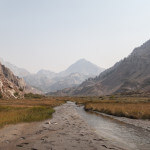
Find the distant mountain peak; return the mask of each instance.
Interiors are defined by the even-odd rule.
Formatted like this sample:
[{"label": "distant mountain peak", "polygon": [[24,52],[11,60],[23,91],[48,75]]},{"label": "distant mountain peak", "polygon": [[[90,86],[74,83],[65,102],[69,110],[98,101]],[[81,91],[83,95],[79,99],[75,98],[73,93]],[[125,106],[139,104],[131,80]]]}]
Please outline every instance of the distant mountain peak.
[{"label": "distant mountain peak", "polygon": [[54,73],[54,72],[46,69],[42,69],[38,71],[37,74],[41,74],[42,72],[42,74],[49,73]]},{"label": "distant mountain peak", "polygon": [[66,76],[72,73],[81,73],[81,74],[94,76],[99,75],[103,70],[104,72],[104,69],[99,67],[98,66],[83,58],[81,59],[80,59],[67,68],[66,70],[60,73],[61,75]]},{"label": "distant mountain peak", "polygon": [[[93,64],[93,63],[89,61],[84,58],[78,60],[73,64],[80,63],[89,63]],[[95,65],[95,64],[94,63],[94,65]]]},{"label": "distant mountain peak", "polygon": [[[30,74],[29,72],[24,69],[17,67],[16,66],[9,63],[3,61],[10,70],[16,75],[20,77],[23,77],[27,84],[27,85],[29,85],[43,91],[44,92],[48,92],[52,90],[52,91],[64,88],[72,87],[73,86],[78,85],[90,77],[94,77],[100,74],[104,69],[99,67],[87,60],[83,58],[81,59],[80,59],[73,64],[64,71],[59,73],[56,73],[49,70],[43,69],[39,70],[38,72],[34,74]],[[28,89],[26,89],[27,92],[31,90],[32,89],[28,87]],[[39,92],[38,90],[37,92]]]},{"label": "distant mountain peak", "polygon": [[82,96],[95,96],[106,95],[116,93],[130,93],[139,92],[150,93],[150,44],[150,40],[149,40],[139,47],[135,48],[131,54],[129,56],[117,63],[112,67],[106,70],[97,77],[95,78],[88,79],[78,86],[73,88],[67,89],[62,90],[54,93],[50,93],[53,95],[60,95],[67,96],[65,95]]},{"label": "distant mountain peak", "polygon": [[84,58],[82,58],[76,61],[77,62],[90,62]]}]

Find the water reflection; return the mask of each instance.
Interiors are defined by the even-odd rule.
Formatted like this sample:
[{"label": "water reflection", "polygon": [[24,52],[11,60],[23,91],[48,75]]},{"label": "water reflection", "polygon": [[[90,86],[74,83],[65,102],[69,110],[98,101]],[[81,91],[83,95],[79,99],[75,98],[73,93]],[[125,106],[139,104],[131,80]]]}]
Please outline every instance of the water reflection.
[{"label": "water reflection", "polygon": [[107,116],[104,116],[95,112],[88,112],[84,111],[83,107],[77,107],[77,110],[79,113],[87,123],[95,129],[97,133],[112,141],[115,144],[121,143],[119,144],[124,146],[130,148],[128,149],[141,150],[150,150],[150,132],[144,129],[127,124],[120,121],[118,121]]}]

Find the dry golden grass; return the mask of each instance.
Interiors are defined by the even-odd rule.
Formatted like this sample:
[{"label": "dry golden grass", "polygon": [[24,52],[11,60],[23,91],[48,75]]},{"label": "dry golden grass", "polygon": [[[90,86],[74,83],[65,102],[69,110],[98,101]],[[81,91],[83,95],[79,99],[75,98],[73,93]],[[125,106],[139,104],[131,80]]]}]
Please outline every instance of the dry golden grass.
[{"label": "dry golden grass", "polygon": [[124,95],[125,96],[119,95],[110,95],[112,96],[96,97],[82,97],[70,98],[70,100],[76,102],[77,104],[81,104],[85,105],[85,110],[90,110],[97,111],[111,115],[113,115],[121,117],[126,117],[134,119],[150,119],[150,97],[148,96],[131,96],[133,95],[128,96]]},{"label": "dry golden grass", "polygon": [[21,122],[28,122],[39,121],[44,120],[48,118],[51,118],[52,113],[54,112],[53,108],[49,107],[40,106],[36,107],[35,106],[33,107],[21,107],[5,106],[0,106],[0,127],[3,127],[4,125],[20,123]]},{"label": "dry golden grass", "polygon": [[2,127],[8,124],[14,124],[22,122],[26,122],[39,121],[44,120],[51,117],[52,113],[54,112],[53,107],[58,106],[66,102],[67,101],[72,101],[78,103],[76,104],[81,104],[85,105],[85,109],[88,110],[93,110],[112,115],[131,118],[146,119],[150,119],[150,97],[142,96],[131,96],[111,95],[113,96],[97,97],[49,97],[33,98],[21,100],[0,100],[0,127]]},{"label": "dry golden grass", "polygon": [[113,115],[121,117],[125,117],[135,119],[150,119],[150,103],[104,103],[100,102],[98,103],[88,103],[85,105],[85,109],[88,110],[92,110],[97,111],[111,115]]},{"label": "dry golden grass", "polygon": [[0,105],[3,106],[12,106],[19,107],[23,107],[28,106],[26,107],[37,106],[47,106],[54,107],[60,105],[64,103],[66,99],[62,97],[45,97],[47,98],[35,99],[17,99],[19,100],[13,99],[6,100],[4,99],[5,100],[0,100]]},{"label": "dry golden grass", "polygon": [[59,100],[56,98],[47,98],[43,99],[34,99],[26,100],[28,99],[22,100],[0,100],[0,127],[2,127],[9,124],[14,124],[22,122],[26,122],[41,121],[46,119],[51,118],[52,114],[54,111],[53,107],[54,107],[62,104],[66,102],[61,98],[59,98]]}]

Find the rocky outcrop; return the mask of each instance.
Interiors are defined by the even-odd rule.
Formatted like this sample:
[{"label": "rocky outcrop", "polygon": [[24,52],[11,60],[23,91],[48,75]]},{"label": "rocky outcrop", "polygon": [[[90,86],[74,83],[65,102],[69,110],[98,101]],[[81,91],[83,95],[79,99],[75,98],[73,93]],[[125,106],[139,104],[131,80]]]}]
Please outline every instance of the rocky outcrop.
[{"label": "rocky outcrop", "polygon": [[22,98],[24,93],[24,90],[26,85],[23,79],[18,77],[13,74],[10,70],[0,63],[0,93],[1,97],[0,95],[1,99],[2,97],[5,98]]},{"label": "rocky outcrop", "polygon": [[110,94],[114,93],[118,93],[137,92],[135,91],[149,93],[150,91],[150,41],[148,41],[141,46],[135,49],[134,50],[128,57],[115,64],[112,68],[108,69],[99,75],[98,77],[89,79],[82,83],[82,84],[75,88],[66,89],[55,93],[51,93],[51,94],[58,95],[71,95],[76,96],[80,95],[87,96],[97,96]]},{"label": "rocky outcrop", "polygon": [[26,69],[22,68],[20,68],[6,61],[5,61],[1,58],[0,57],[0,62],[6,67],[10,69],[14,74],[14,75],[22,78],[28,75],[30,75],[30,74]]}]

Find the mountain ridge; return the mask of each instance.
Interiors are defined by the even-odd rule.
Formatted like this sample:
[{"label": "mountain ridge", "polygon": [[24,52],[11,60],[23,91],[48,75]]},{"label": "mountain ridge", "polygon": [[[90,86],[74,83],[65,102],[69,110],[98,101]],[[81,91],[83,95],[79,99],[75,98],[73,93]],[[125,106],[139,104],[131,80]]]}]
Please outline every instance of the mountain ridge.
[{"label": "mountain ridge", "polygon": [[18,67],[6,61],[5,61],[1,58],[0,57],[0,62],[12,71],[14,74],[15,75],[22,78],[22,77],[26,76],[30,74],[30,72],[23,68]]},{"label": "mountain ridge", "polygon": [[[71,65],[65,70],[61,72],[57,73],[52,72],[47,70],[41,70],[35,74],[34,74],[24,77],[25,81],[32,86],[36,88],[45,92],[48,92],[56,90],[56,91],[61,89],[63,88],[67,88],[79,85],[79,84],[90,77],[94,77],[103,71],[104,69],[97,66],[84,59],[80,59]],[[78,73],[78,78],[71,76],[71,74],[74,74]],[[79,66],[81,67],[78,67]],[[73,81],[75,82],[72,82]]]},{"label": "mountain ridge", "polygon": [[0,63],[0,94],[1,98],[23,98],[23,96],[26,84],[25,83],[23,79],[16,76],[9,70],[11,69],[9,69]]},{"label": "mountain ridge", "polygon": [[[57,73],[48,70],[42,69],[40,70],[36,73],[32,74],[26,70],[22,68],[17,67],[8,62],[3,61],[3,64],[6,64],[9,69],[16,75],[20,77],[23,77],[26,82],[28,86],[28,87],[31,86],[34,88],[44,92],[48,92],[56,90],[56,91],[61,89],[64,88],[68,88],[79,85],[79,84],[90,77],[94,77],[100,74],[104,69],[99,67],[96,65],[85,59],[80,59],[71,65],[65,70],[61,72]],[[78,73],[78,77],[74,76]],[[31,87],[29,88],[30,90],[31,88]]]},{"label": "mountain ridge", "polygon": [[95,78],[91,78],[85,81],[75,88],[66,89],[54,93],[50,93],[50,94],[57,95],[61,95],[61,93],[64,97],[65,95],[78,96],[96,96],[125,92],[133,92],[137,91],[146,92],[150,92],[150,58],[150,40],[149,40],[139,47],[135,48],[133,51],[129,56],[118,62],[112,67],[108,69],[103,72],[98,76]]},{"label": "mountain ridge", "polygon": [[64,76],[68,75],[72,73],[81,73],[81,74],[93,76],[98,75],[103,71],[106,69],[102,68],[101,68],[94,64],[89,61],[86,61],[88,60],[81,58],[83,59],[80,59],[71,65],[64,71],[60,72],[59,75],[63,75]]}]

